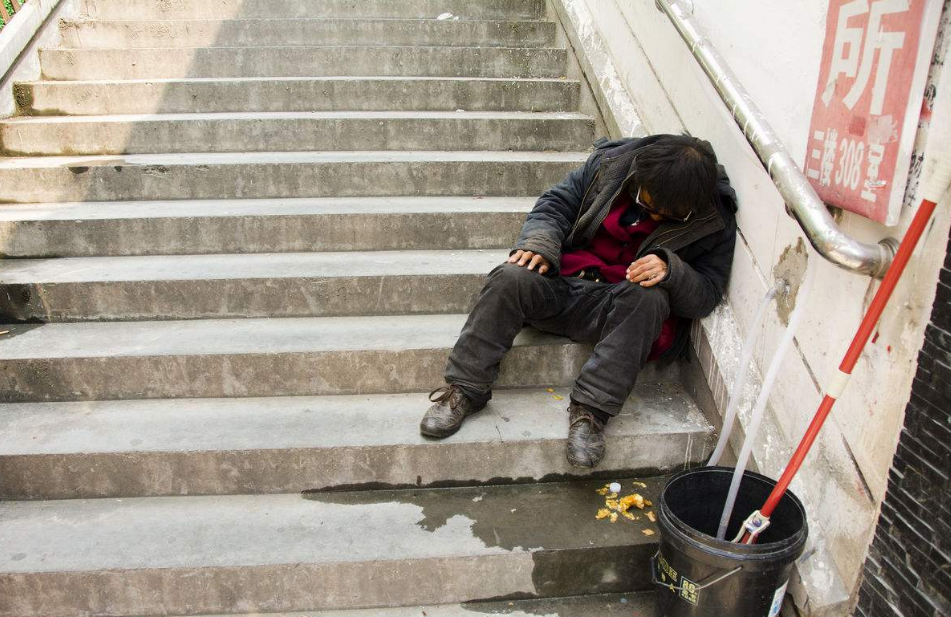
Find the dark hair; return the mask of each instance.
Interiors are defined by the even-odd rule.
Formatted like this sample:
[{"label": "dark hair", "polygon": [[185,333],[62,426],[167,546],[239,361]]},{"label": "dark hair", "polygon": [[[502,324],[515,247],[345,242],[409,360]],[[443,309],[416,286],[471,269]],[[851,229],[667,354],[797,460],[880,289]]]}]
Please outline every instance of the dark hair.
[{"label": "dark hair", "polygon": [[[633,162],[636,182],[649,192],[654,207],[661,213],[682,220],[694,212],[706,210],[712,206],[717,191],[718,165],[716,156],[710,143],[686,134],[680,135],[660,135],[657,140],[640,150]],[[636,191],[638,186],[632,186],[629,190]]]}]

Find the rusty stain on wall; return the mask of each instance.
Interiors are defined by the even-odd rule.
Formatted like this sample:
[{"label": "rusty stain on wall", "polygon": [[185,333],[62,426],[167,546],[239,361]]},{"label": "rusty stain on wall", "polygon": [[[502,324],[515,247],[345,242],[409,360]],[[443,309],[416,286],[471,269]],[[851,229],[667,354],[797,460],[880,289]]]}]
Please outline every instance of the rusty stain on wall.
[{"label": "rusty stain on wall", "polygon": [[788,326],[790,316],[796,305],[796,300],[808,263],[808,256],[806,246],[802,238],[798,238],[797,243],[787,246],[773,270],[774,279],[785,281],[788,287],[787,293],[778,295],[776,299],[776,308],[778,316],[784,326]]}]

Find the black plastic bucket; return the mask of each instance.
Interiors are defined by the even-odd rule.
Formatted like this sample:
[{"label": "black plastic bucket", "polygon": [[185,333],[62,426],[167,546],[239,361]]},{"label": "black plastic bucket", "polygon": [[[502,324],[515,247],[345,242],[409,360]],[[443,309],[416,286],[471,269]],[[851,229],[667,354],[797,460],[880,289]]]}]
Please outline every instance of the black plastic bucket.
[{"label": "black plastic bucket", "polygon": [[715,538],[733,473],[733,468],[705,467],[682,472],[670,479],[661,494],[658,521],[660,532],[660,547],[651,564],[654,582],[662,587],[658,592],[658,615],[662,617],[774,617],[779,614],[791,570],[796,559],[802,554],[808,533],[805,510],[797,497],[788,491],[772,515],[770,526],[760,535],[756,544],[749,545],[730,542],[737,534],[744,520],[764,503],[775,484],[772,479],[747,471],[744,475],[727,531],[726,542]]}]

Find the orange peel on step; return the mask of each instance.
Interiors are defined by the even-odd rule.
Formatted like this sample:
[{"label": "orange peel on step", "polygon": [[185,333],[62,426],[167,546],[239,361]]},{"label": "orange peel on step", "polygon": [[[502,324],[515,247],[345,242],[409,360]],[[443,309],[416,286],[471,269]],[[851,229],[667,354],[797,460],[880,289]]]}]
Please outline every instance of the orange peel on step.
[{"label": "orange peel on step", "polygon": [[635,493],[619,499],[619,507],[622,511],[626,511],[632,506],[642,510],[645,505],[645,499],[639,493]]}]

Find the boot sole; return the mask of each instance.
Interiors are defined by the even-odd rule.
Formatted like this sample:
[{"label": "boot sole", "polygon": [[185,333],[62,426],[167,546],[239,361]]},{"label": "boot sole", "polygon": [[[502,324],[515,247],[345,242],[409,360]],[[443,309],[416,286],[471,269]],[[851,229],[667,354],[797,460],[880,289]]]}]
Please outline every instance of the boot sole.
[{"label": "boot sole", "polygon": [[584,469],[594,469],[599,465],[601,461],[593,465],[588,465],[579,463],[568,459],[569,464],[575,468]]}]

